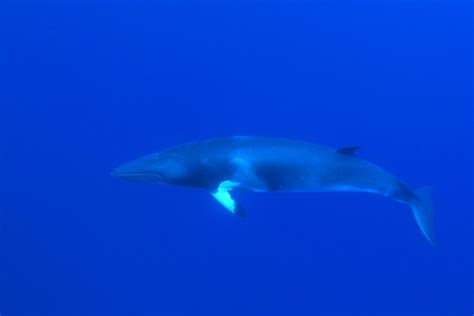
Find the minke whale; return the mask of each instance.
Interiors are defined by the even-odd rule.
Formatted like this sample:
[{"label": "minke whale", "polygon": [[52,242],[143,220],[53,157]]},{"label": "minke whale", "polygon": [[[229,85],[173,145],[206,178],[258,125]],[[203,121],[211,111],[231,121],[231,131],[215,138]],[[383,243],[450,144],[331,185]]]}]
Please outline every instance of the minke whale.
[{"label": "minke whale", "polygon": [[244,207],[230,195],[233,189],[241,189],[259,192],[313,192],[346,191],[375,193],[409,205],[422,232],[430,243],[435,244],[431,201],[429,188],[423,188],[413,191],[400,179],[381,168],[356,156],[357,146],[336,149],[300,141],[287,139],[241,136],[199,141],[180,145],[125,163],[111,172],[113,176],[129,180],[176,185],[205,189],[228,210],[238,216],[245,217]]}]

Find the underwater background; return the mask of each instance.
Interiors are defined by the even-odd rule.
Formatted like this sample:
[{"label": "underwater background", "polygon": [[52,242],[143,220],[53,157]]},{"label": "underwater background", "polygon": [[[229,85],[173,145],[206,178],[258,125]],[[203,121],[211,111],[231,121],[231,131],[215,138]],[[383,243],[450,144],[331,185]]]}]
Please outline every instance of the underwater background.
[{"label": "underwater background", "polygon": [[[215,1],[6,1],[0,4],[0,316],[37,315],[470,315],[474,312],[473,273],[473,18],[472,2],[467,0],[409,1],[405,0],[307,1]],[[243,220],[231,215],[206,192],[192,189],[117,181],[109,172],[121,163],[183,142],[231,135],[250,135],[294,138],[334,147],[361,145],[358,155],[390,171],[414,187],[433,185],[438,247],[432,247],[424,238],[407,206],[379,196],[360,193],[237,193],[249,215]]]}]

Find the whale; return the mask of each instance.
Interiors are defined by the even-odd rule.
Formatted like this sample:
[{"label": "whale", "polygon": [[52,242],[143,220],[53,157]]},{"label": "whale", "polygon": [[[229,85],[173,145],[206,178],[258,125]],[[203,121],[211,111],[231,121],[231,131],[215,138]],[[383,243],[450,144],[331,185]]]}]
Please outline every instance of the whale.
[{"label": "whale", "polygon": [[174,146],[120,165],[111,172],[112,176],[132,181],[159,183],[197,188],[206,190],[226,209],[237,216],[246,217],[246,210],[232,195],[232,191],[238,189],[257,192],[364,192],[381,195],[408,205],[411,209],[422,234],[431,244],[435,245],[435,237],[430,187],[424,187],[414,190],[396,176],[376,165],[357,156],[358,146],[341,147],[336,149],[316,144],[292,139],[242,136],[202,140]]}]

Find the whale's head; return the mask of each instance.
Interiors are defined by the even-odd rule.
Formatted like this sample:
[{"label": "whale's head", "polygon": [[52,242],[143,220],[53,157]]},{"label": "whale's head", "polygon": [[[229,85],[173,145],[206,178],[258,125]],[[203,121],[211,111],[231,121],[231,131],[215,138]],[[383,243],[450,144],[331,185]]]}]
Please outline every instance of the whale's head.
[{"label": "whale's head", "polygon": [[186,162],[185,158],[179,155],[171,153],[159,153],[150,155],[122,164],[111,172],[112,176],[127,180],[143,182],[170,183],[178,182],[182,178],[186,176],[187,172]]}]

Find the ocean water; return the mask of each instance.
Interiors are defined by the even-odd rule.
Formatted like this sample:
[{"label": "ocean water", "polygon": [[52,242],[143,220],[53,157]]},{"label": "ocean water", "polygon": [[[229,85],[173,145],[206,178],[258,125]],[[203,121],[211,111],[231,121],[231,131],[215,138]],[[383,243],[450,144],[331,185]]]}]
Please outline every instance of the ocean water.
[{"label": "ocean water", "polygon": [[[0,316],[59,315],[470,315],[474,312],[473,273],[473,4],[468,0],[308,1],[271,0],[241,1],[6,1],[0,2]],[[249,215],[243,220],[233,216],[204,191],[160,185],[120,182],[109,174],[120,163],[184,142],[231,135],[250,135],[294,138],[335,147],[361,145],[358,155],[390,171],[414,187],[433,185],[438,247],[432,247],[422,236],[407,206],[379,196],[360,193],[237,193]]]}]

